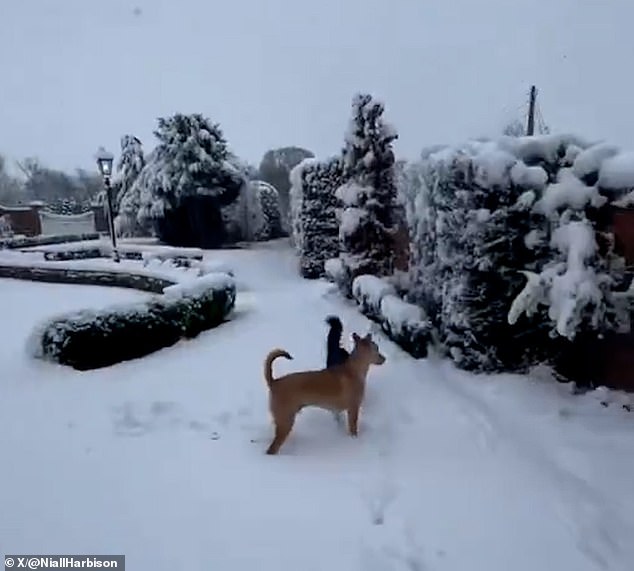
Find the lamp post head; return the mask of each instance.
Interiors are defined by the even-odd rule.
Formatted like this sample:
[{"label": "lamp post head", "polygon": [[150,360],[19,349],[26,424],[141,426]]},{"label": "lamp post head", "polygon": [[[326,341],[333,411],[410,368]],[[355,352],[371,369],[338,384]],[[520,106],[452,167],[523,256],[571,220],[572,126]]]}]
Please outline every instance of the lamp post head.
[{"label": "lamp post head", "polygon": [[113,166],[114,158],[113,154],[105,150],[104,147],[99,147],[99,148],[95,156],[100,173],[104,179],[109,179],[112,175]]}]

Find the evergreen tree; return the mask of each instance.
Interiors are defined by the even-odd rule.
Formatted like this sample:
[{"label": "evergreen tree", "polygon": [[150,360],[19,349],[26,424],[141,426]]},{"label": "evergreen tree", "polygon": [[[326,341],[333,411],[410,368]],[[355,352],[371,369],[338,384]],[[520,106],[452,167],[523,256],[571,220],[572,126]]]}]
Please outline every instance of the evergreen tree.
[{"label": "evergreen tree", "polygon": [[115,227],[118,235],[127,237],[144,235],[148,232],[136,221],[140,205],[140,187],[134,184],[145,166],[145,159],[140,139],[130,135],[124,135],[121,140],[121,153],[117,168],[117,174],[113,186],[116,191],[114,209],[118,213],[115,219]]},{"label": "evergreen tree", "polygon": [[300,271],[303,277],[313,279],[324,275],[324,262],[339,255],[339,231],[336,211],[338,204],[335,194],[337,188],[341,185],[343,178],[343,164],[341,159],[337,157],[323,162],[315,162],[303,169],[302,188],[302,200],[299,216],[301,220],[302,236],[300,251]]},{"label": "evergreen tree", "polygon": [[338,191],[338,196],[344,207],[341,218],[340,234],[343,264],[347,277],[345,294],[350,295],[351,281],[360,274],[387,275],[392,274],[394,257],[393,238],[395,230],[394,212],[396,201],[396,185],[394,167],[395,159],[392,146],[397,135],[393,127],[383,120],[384,105],[366,94],[360,94],[353,99],[351,121],[345,137],[345,146],[343,150],[343,177],[345,181]]},{"label": "evergreen tree", "polygon": [[141,206],[138,217],[141,223],[146,220],[153,220],[160,238],[170,244],[184,246],[216,247],[226,238],[221,208],[233,202],[246,182],[241,172],[229,162],[230,157],[224,137],[220,127],[198,114],[190,115],[177,114],[169,118],[160,118],[158,129],[154,132],[159,141],[138,180],[142,183]]},{"label": "evergreen tree", "polygon": [[300,147],[290,146],[267,151],[261,161],[259,168],[259,177],[264,181],[270,184],[278,191],[283,225],[286,231],[290,231],[290,191],[291,187],[290,176],[292,169],[305,159],[314,157],[313,153]]},{"label": "evergreen tree", "polygon": [[282,229],[279,194],[275,188],[269,184],[262,181],[258,181],[254,185],[257,205],[261,215],[262,225],[255,231],[255,240],[262,241],[278,238],[282,235]]}]

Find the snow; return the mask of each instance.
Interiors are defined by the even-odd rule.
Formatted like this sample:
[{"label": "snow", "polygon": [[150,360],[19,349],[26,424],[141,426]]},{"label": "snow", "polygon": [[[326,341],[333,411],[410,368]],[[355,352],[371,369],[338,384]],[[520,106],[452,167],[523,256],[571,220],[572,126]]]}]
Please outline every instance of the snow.
[{"label": "snow", "polygon": [[520,195],[516,202],[515,207],[520,210],[526,210],[532,208],[537,198],[535,192],[531,190],[525,192]]},{"label": "snow", "polygon": [[604,161],[599,172],[599,186],[611,189],[629,189],[634,188],[634,152],[623,152]]},{"label": "snow", "polygon": [[336,193],[336,197],[342,202],[344,206],[350,207],[359,205],[359,199],[361,194],[369,191],[366,187],[359,185],[356,181],[352,180],[337,188]]},{"label": "snow", "polygon": [[6,265],[23,267],[65,269],[102,272],[130,273],[137,275],[156,277],[175,282],[182,282],[198,278],[202,274],[213,272],[232,272],[227,266],[210,261],[203,263],[198,263],[194,260],[189,268],[177,266],[168,258],[164,261],[154,256],[150,256],[142,262],[141,261],[121,259],[117,264],[110,258],[103,258],[57,261],[48,261],[44,259],[42,252],[34,251],[28,251],[0,250],[0,265]]},{"label": "snow", "polygon": [[526,166],[523,162],[519,161],[511,168],[510,176],[513,183],[518,186],[534,190],[542,190],[546,185],[548,181],[548,176],[545,170],[539,166]]},{"label": "snow", "polygon": [[344,268],[342,260],[339,258],[332,258],[325,261],[324,266],[325,274],[332,279],[336,281],[342,277],[344,273]]},{"label": "snow", "polygon": [[510,171],[517,160],[513,155],[506,151],[500,149],[493,143],[486,143],[480,151],[473,157],[473,163],[476,168],[476,178],[482,184],[489,187],[500,186],[504,186],[508,183]]},{"label": "snow", "polygon": [[406,302],[397,296],[392,294],[388,294],[383,296],[380,303],[381,315],[388,323],[392,332],[397,335],[401,334],[405,326],[410,325],[416,325],[426,321],[423,310],[419,306],[412,304]]},{"label": "snow", "polygon": [[605,160],[611,158],[619,153],[619,148],[613,145],[605,143],[601,143],[590,147],[580,152],[576,157],[572,166],[573,172],[577,177],[581,178],[593,173],[599,172],[602,164]]},{"label": "snow", "polygon": [[339,228],[339,234],[341,238],[354,234],[357,230],[364,217],[367,216],[367,211],[364,209],[356,207],[348,207],[341,212],[341,216]]},{"label": "snow", "polygon": [[172,299],[176,299],[190,297],[198,297],[210,290],[221,290],[233,287],[235,284],[233,277],[225,273],[215,272],[217,273],[210,273],[190,281],[176,284],[164,288],[163,292],[166,297]]},{"label": "snow", "polygon": [[352,293],[355,299],[363,299],[374,308],[380,308],[381,301],[384,296],[390,294],[397,294],[393,285],[384,279],[371,275],[360,275],[353,280],[352,289]]},{"label": "snow", "polygon": [[328,283],[299,279],[294,255],[280,242],[249,249],[206,253],[231,267],[251,288],[237,299],[236,315],[229,323],[139,360],[84,373],[26,358],[23,344],[36,323],[54,313],[145,299],[147,295],[129,290],[0,280],[0,363],[0,454],[5,464],[0,489],[0,535],[5,551],[56,553],[125,553],[128,566],[140,571],[182,569],[222,569],[238,571],[289,569],[376,570],[419,569],[630,571],[634,553],[634,497],[631,492],[634,428],[631,415],[620,407],[630,398],[602,390],[574,397],[569,387],[539,377],[469,375],[438,359],[414,361],[379,333],[375,337],[388,362],[370,370],[358,439],[352,439],[324,411],[305,409],[279,457],[263,455],[272,435],[261,362],[271,347],[285,347],[295,360],[275,362],[275,375],[325,364],[326,315],[339,314],[347,331],[366,332],[371,325],[351,304],[328,292]]},{"label": "snow", "polygon": [[549,217],[554,215],[558,209],[571,207],[578,210],[582,210],[587,204],[597,207],[601,206],[608,200],[599,194],[597,188],[593,186],[587,186],[572,173],[571,169],[560,169],[559,174],[558,181],[549,185],[540,200],[535,204],[534,208],[537,212],[542,213]]}]

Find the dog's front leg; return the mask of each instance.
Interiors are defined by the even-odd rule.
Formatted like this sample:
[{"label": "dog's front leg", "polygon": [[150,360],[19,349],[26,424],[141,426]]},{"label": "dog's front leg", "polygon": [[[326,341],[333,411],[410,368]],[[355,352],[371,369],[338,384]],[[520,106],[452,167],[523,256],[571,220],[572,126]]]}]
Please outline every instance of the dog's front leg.
[{"label": "dog's front leg", "polygon": [[350,436],[354,437],[358,437],[358,424],[359,410],[360,406],[355,404],[351,406],[347,409],[348,427]]}]

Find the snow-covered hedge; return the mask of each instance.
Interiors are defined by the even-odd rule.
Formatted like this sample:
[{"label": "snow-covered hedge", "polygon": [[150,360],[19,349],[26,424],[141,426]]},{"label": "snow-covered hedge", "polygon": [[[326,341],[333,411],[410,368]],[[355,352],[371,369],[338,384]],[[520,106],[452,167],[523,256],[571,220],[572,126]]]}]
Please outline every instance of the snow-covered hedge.
[{"label": "snow-covered hedge", "polygon": [[379,323],[386,334],[403,349],[416,358],[421,358],[427,356],[427,347],[431,338],[431,325],[420,307],[402,300],[396,293],[394,286],[386,279],[367,274],[355,277],[352,286],[352,293],[359,306],[362,313],[374,321]]},{"label": "snow-covered hedge", "polygon": [[363,314],[375,320],[380,320],[381,310],[381,302],[384,296],[389,294],[396,295],[395,287],[386,280],[369,274],[365,274],[356,277],[353,281],[352,286],[352,294],[354,299],[358,303]]},{"label": "snow-covered hedge", "polygon": [[21,237],[14,237],[7,239],[0,239],[0,248],[17,249],[40,246],[82,241],[99,239],[99,233],[91,233],[89,234],[82,234],[47,236]]},{"label": "snow-covered hedge", "polygon": [[167,287],[162,296],[156,296],[146,302],[116,306],[103,310],[84,310],[56,317],[48,321],[34,331],[30,340],[30,349],[34,357],[52,361],[81,370],[90,370],[141,357],[174,344],[181,339],[195,337],[203,331],[216,327],[223,322],[234,306],[236,290],[233,278],[227,274],[216,273],[206,275],[195,280]]},{"label": "snow-covered hedge", "polygon": [[622,262],[600,235],[609,228],[609,206],[634,189],[634,162],[614,148],[590,144],[577,137],[552,135],[535,137],[505,137],[495,141],[471,141],[460,147],[433,149],[418,163],[405,168],[399,182],[407,211],[411,237],[410,300],[425,308],[448,351],[459,366],[476,371],[523,370],[537,362],[551,359],[563,340],[573,340],[579,333],[599,335],[614,329],[617,319],[613,291],[623,287]]},{"label": "snow-covered hedge", "polygon": [[429,345],[431,341],[431,324],[426,318],[423,310],[418,306],[407,302],[395,295],[387,294],[381,299],[380,308],[380,319],[381,325],[386,334],[403,349],[415,358],[423,358],[427,356]]}]

